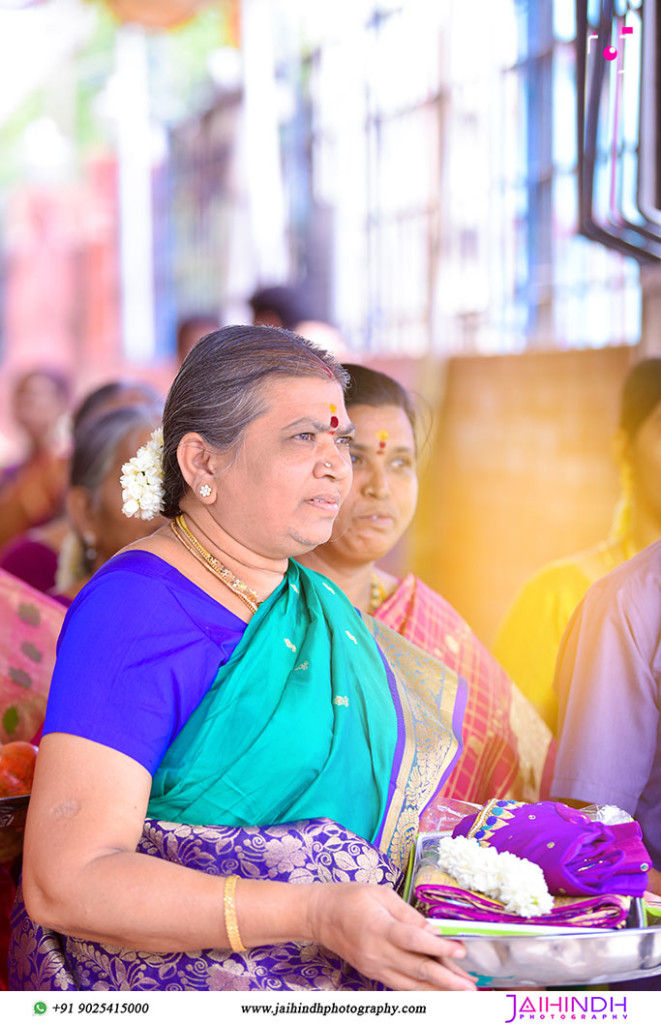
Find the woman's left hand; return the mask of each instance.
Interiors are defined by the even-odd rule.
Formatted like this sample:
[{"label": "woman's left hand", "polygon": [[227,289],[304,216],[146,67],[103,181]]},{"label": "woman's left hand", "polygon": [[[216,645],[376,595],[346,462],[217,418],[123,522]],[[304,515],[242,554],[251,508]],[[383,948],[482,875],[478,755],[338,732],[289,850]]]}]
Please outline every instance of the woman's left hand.
[{"label": "woman's left hand", "polygon": [[417,990],[422,991],[475,990],[475,983],[458,965],[457,960],[465,956],[465,949],[461,943],[440,936],[420,913],[385,886],[351,883],[310,886],[310,912],[311,930],[315,940],[336,952],[367,977],[376,979],[395,991]]}]

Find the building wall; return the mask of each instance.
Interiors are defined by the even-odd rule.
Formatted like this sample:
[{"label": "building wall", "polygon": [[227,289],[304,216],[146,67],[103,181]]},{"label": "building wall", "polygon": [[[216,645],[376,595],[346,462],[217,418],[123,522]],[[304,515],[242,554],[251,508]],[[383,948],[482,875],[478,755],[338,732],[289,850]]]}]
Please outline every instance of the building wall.
[{"label": "building wall", "polygon": [[607,536],[619,490],[617,474],[611,455],[611,438],[617,423],[620,389],[629,366],[639,357],[636,348],[620,347],[608,349],[520,354],[512,356],[453,358],[444,365],[419,367],[418,382],[435,391],[435,429],[422,477],[421,498],[414,528],[409,538],[406,559],[424,579],[453,603],[487,644],[493,640],[498,624],[521,583],[542,564],[598,543]]}]

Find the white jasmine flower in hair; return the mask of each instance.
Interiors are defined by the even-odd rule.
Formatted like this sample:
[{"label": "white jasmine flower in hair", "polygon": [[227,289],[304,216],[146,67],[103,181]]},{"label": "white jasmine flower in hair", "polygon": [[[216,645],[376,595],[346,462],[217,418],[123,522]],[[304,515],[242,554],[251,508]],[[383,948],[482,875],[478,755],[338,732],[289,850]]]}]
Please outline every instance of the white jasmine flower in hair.
[{"label": "white jasmine flower in hair", "polygon": [[149,520],[160,514],[164,495],[163,480],[163,432],[161,427],[154,430],[148,443],[140,448],[134,457],[122,466],[121,482],[123,503],[122,511],[128,517],[138,516],[144,520]]},{"label": "white jasmine flower in hair", "polygon": [[542,869],[539,865],[505,851],[500,853],[493,847],[483,846],[475,839],[459,836],[440,839],[438,846],[438,865],[458,882],[462,887],[485,894],[502,902],[506,912],[528,917],[539,916],[550,912],[553,907],[553,899],[548,890]]}]

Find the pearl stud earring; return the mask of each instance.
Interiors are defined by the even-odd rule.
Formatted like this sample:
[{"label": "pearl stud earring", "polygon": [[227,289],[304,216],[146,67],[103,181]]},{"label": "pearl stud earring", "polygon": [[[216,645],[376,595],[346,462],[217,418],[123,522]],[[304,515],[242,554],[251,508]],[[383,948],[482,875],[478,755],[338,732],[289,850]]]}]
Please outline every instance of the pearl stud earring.
[{"label": "pearl stud earring", "polygon": [[208,497],[212,492],[212,487],[208,484],[202,484],[199,489],[199,494],[203,497]]}]

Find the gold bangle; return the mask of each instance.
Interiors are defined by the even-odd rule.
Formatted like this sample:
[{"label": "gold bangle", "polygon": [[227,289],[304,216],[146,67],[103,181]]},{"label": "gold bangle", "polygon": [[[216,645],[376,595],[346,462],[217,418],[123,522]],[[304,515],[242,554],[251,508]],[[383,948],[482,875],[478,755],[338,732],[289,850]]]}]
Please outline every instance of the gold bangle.
[{"label": "gold bangle", "polygon": [[224,922],[227,935],[232,951],[238,953],[247,951],[247,948],[243,945],[240,934],[237,921],[235,902],[234,898],[236,886],[238,879],[238,875],[230,875],[225,880],[223,901],[224,903]]}]

